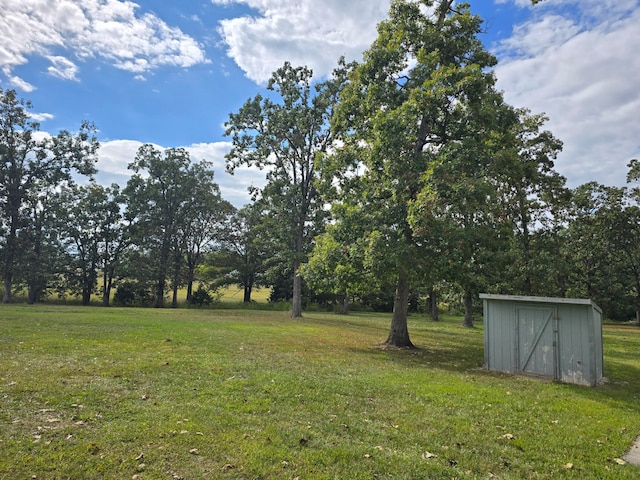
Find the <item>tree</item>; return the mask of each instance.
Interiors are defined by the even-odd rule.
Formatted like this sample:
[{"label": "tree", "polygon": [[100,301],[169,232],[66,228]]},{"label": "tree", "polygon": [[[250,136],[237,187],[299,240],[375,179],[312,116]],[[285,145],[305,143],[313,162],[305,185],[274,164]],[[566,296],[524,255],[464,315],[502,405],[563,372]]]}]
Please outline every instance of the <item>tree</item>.
[{"label": "tree", "polygon": [[567,247],[570,252],[574,274],[571,280],[570,293],[594,299],[607,313],[610,318],[625,319],[630,311],[635,311],[636,319],[640,326],[640,207],[638,203],[637,189],[625,187],[608,187],[592,182],[579,187],[574,191],[573,202],[574,207],[573,216],[568,227],[568,243]]},{"label": "tree", "polygon": [[0,201],[2,228],[2,253],[3,303],[11,300],[16,263],[21,253],[27,250],[26,246],[20,244],[19,237],[22,231],[34,226],[35,217],[26,215],[28,204],[34,205],[36,201],[33,196],[44,189],[72,181],[73,171],[83,175],[92,175],[95,171],[96,153],[99,145],[93,134],[95,129],[91,124],[84,122],[76,134],[64,130],[54,137],[48,136],[41,137],[34,135],[39,129],[38,123],[31,120],[28,111],[31,107],[31,103],[17,98],[15,90],[0,90]]},{"label": "tree", "polygon": [[[213,172],[210,168],[210,164],[205,162],[193,165],[192,170],[192,175],[199,179],[192,193],[191,200],[185,204],[183,216],[183,223],[181,235],[184,240],[184,251],[178,253],[177,259],[183,256],[186,266],[187,300],[191,299],[197,268],[203,263],[205,255],[223,240],[224,233],[235,209],[230,203],[222,199],[218,185],[213,182]],[[175,288],[174,290],[174,306],[176,301]]]},{"label": "tree", "polygon": [[211,240],[218,222],[222,220],[229,205],[221,199],[218,186],[214,182],[214,173],[209,162],[203,161],[192,164],[189,153],[184,149],[169,148],[163,152],[148,144],[140,147],[133,163],[128,167],[134,171],[124,191],[127,199],[127,210],[126,217],[132,221],[132,234],[140,254],[148,259],[155,285],[155,307],[164,307],[164,297],[169,280],[173,294],[172,306],[177,307],[177,290],[184,280],[184,266],[189,265],[187,283],[192,282],[196,264],[200,261],[203,249]]},{"label": "tree", "polygon": [[267,285],[265,275],[267,258],[270,256],[268,248],[269,242],[264,227],[264,217],[260,201],[246,205],[230,217],[219,239],[219,247],[208,259],[205,269],[207,277],[212,279],[216,285],[236,285],[243,289],[243,303],[251,303],[251,296],[254,288]]},{"label": "tree", "polygon": [[549,130],[541,130],[547,118],[543,114],[533,115],[526,109],[515,110],[518,120],[514,122],[509,136],[503,137],[503,147],[498,156],[498,179],[501,196],[500,201],[506,215],[512,223],[514,232],[512,254],[511,280],[516,291],[521,294],[531,295],[537,290],[533,280],[540,277],[534,272],[538,265],[535,260],[534,243],[535,231],[548,223],[568,195],[565,185],[565,179],[554,170],[554,160],[562,148],[562,144]]},{"label": "tree", "polygon": [[80,186],[75,185],[62,189],[63,205],[66,209],[64,232],[68,240],[68,249],[73,260],[68,276],[70,289],[81,294],[83,305],[89,304],[91,296],[96,291],[99,269],[102,274],[102,306],[109,306],[111,290],[119,257],[128,244],[127,231],[122,212],[123,202],[119,187],[116,183],[108,187],[104,187],[92,181],[88,185]]},{"label": "tree", "polygon": [[424,236],[419,242],[414,234],[411,217],[430,212],[412,210],[419,196],[429,190],[429,180],[436,165],[447,160],[445,153],[448,146],[479,133],[474,129],[482,124],[470,118],[483,109],[478,106],[488,100],[495,101],[494,76],[488,69],[496,64],[495,58],[485,50],[477,36],[481,31],[482,19],[470,14],[467,4],[454,5],[452,0],[437,2],[425,0],[419,2],[407,1],[392,1],[389,18],[378,25],[378,39],[365,54],[363,63],[355,67],[349,76],[350,83],[345,87],[333,123],[345,146],[336,161],[343,163],[343,176],[348,182],[342,186],[343,201],[358,206],[365,224],[369,226],[367,255],[376,260],[381,276],[395,275],[397,280],[393,316],[386,344],[403,347],[412,347],[407,326],[408,301],[411,282],[425,269],[429,259],[424,257]]},{"label": "tree", "polygon": [[[232,137],[233,146],[227,157],[227,170],[232,173],[240,165],[254,166],[267,169],[267,184],[261,192],[262,197],[280,228],[276,231],[278,238],[286,247],[293,274],[293,294],[292,317],[300,317],[302,313],[302,280],[298,271],[315,232],[314,225],[319,217],[323,217],[323,203],[319,197],[316,184],[322,159],[334,140],[329,125],[329,120],[344,79],[338,71],[329,80],[312,85],[312,71],[305,67],[294,67],[286,63],[274,73],[266,86],[274,94],[266,98],[261,95],[247,101],[236,114],[231,114],[226,126],[226,135]],[[279,98],[279,104],[271,98]]]},{"label": "tree", "polygon": [[381,286],[371,271],[376,268],[366,258],[366,252],[368,244],[367,230],[359,209],[343,204],[336,204],[333,211],[341,221],[329,225],[325,233],[315,238],[313,251],[307,264],[303,266],[302,271],[304,278],[313,290],[320,293],[328,293],[341,296],[342,300],[342,313],[347,314],[349,310],[349,299],[357,295],[363,295],[372,291],[379,290]]}]

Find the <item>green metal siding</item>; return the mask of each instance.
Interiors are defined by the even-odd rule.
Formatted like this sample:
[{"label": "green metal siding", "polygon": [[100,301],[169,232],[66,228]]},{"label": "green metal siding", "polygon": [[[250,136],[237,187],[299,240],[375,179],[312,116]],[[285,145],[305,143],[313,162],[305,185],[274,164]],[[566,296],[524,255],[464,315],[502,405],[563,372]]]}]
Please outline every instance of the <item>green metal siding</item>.
[{"label": "green metal siding", "polygon": [[564,382],[595,386],[603,376],[602,343],[602,312],[593,302],[583,299],[563,299],[481,294],[484,308],[485,340],[485,365],[489,370],[536,375],[553,378]]}]

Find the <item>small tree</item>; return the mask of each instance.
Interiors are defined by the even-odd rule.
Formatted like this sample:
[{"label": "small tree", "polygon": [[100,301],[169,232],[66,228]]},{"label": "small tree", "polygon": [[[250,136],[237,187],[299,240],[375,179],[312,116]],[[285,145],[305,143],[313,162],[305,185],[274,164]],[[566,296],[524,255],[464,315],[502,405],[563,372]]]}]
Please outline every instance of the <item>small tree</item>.
[{"label": "small tree", "polygon": [[[298,269],[305,259],[312,238],[317,232],[313,226],[323,213],[323,204],[318,194],[316,183],[319,177],[322,159],[334,140],[328,122],[344,79],[339,73],[327,81],[312,85],[312,71],[305,67],[294,67],[286,62],[283,67],[274,72],[267,86],[274,96],[266,98],[261,95],[247,101],[237,113],[231,114],[226,126],[226,135],[232,137],[233,146],[227,157],[227,170],[232,172],[241,165],[255,166],[267,169],[267,184],[261,192],[262,197],[268,204],[269,213],[276,221],[279,228],[274,232],[286,250],[293,272],[293,294],[292,317],[302,317],[302,280]],[[272,99],[279,97],[279,103]]]}]

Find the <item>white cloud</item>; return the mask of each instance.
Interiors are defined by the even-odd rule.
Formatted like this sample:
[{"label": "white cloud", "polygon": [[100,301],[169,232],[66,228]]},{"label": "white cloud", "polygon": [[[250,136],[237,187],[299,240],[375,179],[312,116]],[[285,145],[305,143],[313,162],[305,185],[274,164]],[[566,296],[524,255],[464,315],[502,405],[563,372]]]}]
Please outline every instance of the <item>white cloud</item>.
[{"label": "white cloud", "polygon": [[48,56],[48,58],[52,64],[47,70],[50,75],[64,80],[72,80],[76,81],[78,80],[76,76],[78,68],[73,62],[64,57],[60,56]]},{"label": "white cloud", "polygon": [[[534,16],[530,21],[515,28],[512,37],[504,41],[496,50],[501,61],[497,68],[498,86],[504,90],[507,101],[517,106],[525,106],[536,112],[546,112],[550,119],[547,127],[564,142],[564,150],[560,155],[556,164],[557,171],[569,178],[570,187],[594,180],[607,184],[623,184],[628,160],[640,154],[640,92],[637,88],[636,78],[640,68],[640,28],[640,8],[637,1],[590,0],[563,2],[556,0],[547,0],[539,11],[532,9]],[[566,9],[568,3],[573,3],[574,8]]]},{"label": "white cloud", "polygon": [[[27,63],[30,56],[45,56],[53,63],[48,70],[49,74],[65,79],[76,80],[77,66],[69,57],[80,59],[101,58],[111,63],[117,68],[139,74],[150,71],[161,66],[189,67],[196,64],[207,62],[203,48],[198,42],[178,29],[169,26],[159,18],[149,13],[139,14],[137,4],[130,1],[112,0],[0,0],[0,63],[6,76],[10,77],[14,68]],[[12,83],[26,91],[31,91],[28,83],[14,76]]]},{"label": "white cloud", "polygon": [[212,0],[213,4],[226,5],[234,3],[244,4],[256,10],[259,15],[222,20],[219,31],[228,48],[227,53],[245,72],[248,77],[258,83],[265,83],[274,71],[288,60],[295,66],[305,65],[313,69],[317,76],[327,76],[335,66],[339,57],[343,55],[349,60],[358,59],[376,37],[376,24],[387,16],[389,5],[388,0],[353,0],[346,2],[341,0]]},{"label": "white cloud", "polygon": [[[250,201],[248,190],[250,186],[262,187],[265,183],[265,173],[255,168],[238,168],[233,176],[225,172],[225,156],[229,151],[232,145],[228,142],[215,142],[213,143],[199,143],[184,147],[191,155],[194,162],[205,160],[212,162],[215,175],[215,181],[220,187],[222,197],[237,207],[241,207]],[[133,140],[113,140],[102,142],[99,150],[97,167],[98,171],[96,178],[99,183],[106,184],[117,183],[123,187],[133,173],[127,167],[134,159],[139,148],[144,143]],[[167,147],[156,145],[161,151]]]},{"label": "white cloud", "polygon": [[17,76],[7,75],[10,84],[17,88],[22,90],[27,93],[31,92],[35,90],[34,86],[23,79]]},{"label": "white cloud", "polygon": [[49,113],[37,113],[29,112],[29,117],[37,122],[42,122],[48,120],[54,119],[54,115]]}]

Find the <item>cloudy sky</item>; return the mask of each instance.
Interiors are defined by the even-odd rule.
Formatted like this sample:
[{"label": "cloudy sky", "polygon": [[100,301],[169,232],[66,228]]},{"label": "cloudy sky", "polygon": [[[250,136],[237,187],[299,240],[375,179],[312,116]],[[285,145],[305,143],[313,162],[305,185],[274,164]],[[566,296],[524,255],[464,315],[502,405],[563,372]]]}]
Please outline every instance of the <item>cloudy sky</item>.
[{"label": "cloudy sky", "polygon": [[[176,1],[128,0],[0,0],[0,88],[17,90],[20,96],[33,102],[33,115],[41,122],[42,131],[76,130],[84,119],[97,125],[101,144],[98,181],[125,183],[130,174],[127,168],[140,144],[150,142],[162,147],[187,147],[195,158],[213,160],[223,196],[239,206],[248,201],[247,186],[262,184],[262,172],[238,169],[233,177],[224,172],[224,155],[230,147],[223,133],[223,124],[247,99],[261,92],[271,72],[286,62],[311,67],[318,78],[330,72],[341,55],[357,61],[376,36],[376,24],[387,15],[389,0],[184,0]],[[604,184],[623,185],[629,159],[640,157],[640,0],[548,0],[532,8],[529,0],[470,0],[472,11],[485,18],[484,44],[498,57],[497,77],[508,103],[549,115],[548,127],[565,145],[555,167],[572,188],[593,179]]]}]

